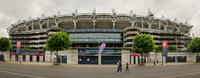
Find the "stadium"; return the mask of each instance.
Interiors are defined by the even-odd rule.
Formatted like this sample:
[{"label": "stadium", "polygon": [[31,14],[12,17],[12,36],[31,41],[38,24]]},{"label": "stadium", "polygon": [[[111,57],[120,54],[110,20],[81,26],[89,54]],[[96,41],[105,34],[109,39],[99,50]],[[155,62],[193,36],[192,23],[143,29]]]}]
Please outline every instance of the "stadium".
[{"label": "stadium", "polygon": [[[139,57],[135,54],[131,54],[131,47],[133,43],[132,41],[134,37],[137,33],[147,33],[151,34],[154,38],[157,45],[161,45],[163,40],[168,40],[169,45],[174,45],[178,48],[183,49],[185,48],[192,38],[190,36],[190,31],[193,26],[185,22],[179,22],[175,19],[176,20],[171,20],[163,17],[161,18],[156,18],[153,13],[149,10],[146,16],[137,15],[132,12],[125,14],[120,13],[116,13],[114,10],[110,13],[98,13],[94,10],[93,12],[89,13],[79,13],[76,11],[71,14],[67,14],[63,15],[60,14],[48,17],[43,17],[21,21],[11,25],[8,29],[9,36],[13,44],[15,45],[17,41],[21,41],[22,45],[19,55],[16,50],[16,46],[14,45],[14,49],[10,54],[10,60],[14,61],[18,61],[20,60],[30,62],[47,62],[51,61],[52,54],[44,49],[46,41],[50,35],[56,32],[62,31],[67,32],[72,42],[71,48],[67,50],[59,52],[60,58],[60,63],[75,64],[98,64],[98,49],[101,43],[106,43],[106,47],[102,54],[102,64],[116,64],[120,60],[125,63],[132,61],[129,59],[134,59],[134,64]],[[22,54],[21,58],[18,56]]]}]

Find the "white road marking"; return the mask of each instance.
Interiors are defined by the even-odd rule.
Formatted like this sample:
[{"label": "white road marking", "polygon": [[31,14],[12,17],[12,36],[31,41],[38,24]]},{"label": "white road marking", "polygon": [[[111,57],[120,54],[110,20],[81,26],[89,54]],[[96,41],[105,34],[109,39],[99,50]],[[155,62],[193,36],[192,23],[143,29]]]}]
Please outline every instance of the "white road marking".
[{"label": "white road marking", "polygon": [[172,76],[162,77],[160,78],[176,78],[181,76],[185,76],[190,75],[199,74],[200,72],[195,72],[191,73],[188,73],[176,75]]},{"label": "white road marking", "polygon": [[38,78],[48,78],[46,77],[39,76],[33,75],[25,74],[12,72],[6,71],[0,71],[0,72],[12,74],[17,75],[29,77]]}]

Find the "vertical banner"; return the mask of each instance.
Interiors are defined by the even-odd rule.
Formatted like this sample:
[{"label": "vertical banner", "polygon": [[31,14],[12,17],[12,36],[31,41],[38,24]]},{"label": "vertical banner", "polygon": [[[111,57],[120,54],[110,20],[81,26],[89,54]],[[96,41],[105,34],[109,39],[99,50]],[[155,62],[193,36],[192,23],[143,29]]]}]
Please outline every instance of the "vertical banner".
[{"label": "vertical banner", "polygon": [[166,40],[162,42],[163,54],[163,56],[167,57],[168,51],[168,41]]},{"label": "vertical banner", "polygon": [[17,41],[16,43],[16,47],[17,49],[16,54],[20,55],[19,56],[19,61],[21,64],[21,57],[22,59],[20,50],[21,46],[21,41]]},{"label": "vertical banner", "polygon": [[166,40],[165,39],[162,43],[162,49],[163,47],[162,56],[162,66],[163,64],[163,55],[165,58],[165,60],[167,64],[167,59],[168,55],[167,57],[168,53],[168,41]]},{"label": "vertical banner", "polygon": [[16,48],[21,48],[21,41],[17,41],[16,44]]},{"label": "vertical banner", "polygon": [[21,45],[21,41],[17,41],[16,44],[16,49],[17,47],[16,54],[18,55],[22,54],[20,52]]},{"label": "vertical banner", "polygon": [[103,50],[106,46],[105,42],[104,44],[103,42],[99,48],[98,57],[98,64],[101,65],[101,57]]}]

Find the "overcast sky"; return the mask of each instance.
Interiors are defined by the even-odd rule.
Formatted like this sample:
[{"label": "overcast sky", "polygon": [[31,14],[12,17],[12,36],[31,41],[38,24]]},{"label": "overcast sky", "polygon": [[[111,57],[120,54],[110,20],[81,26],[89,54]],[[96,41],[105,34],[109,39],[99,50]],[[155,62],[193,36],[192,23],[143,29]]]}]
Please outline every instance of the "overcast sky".
[{"label": "overcast sky", "polygon": [[51,16],[57,14],[59,10],[61,14],[71,14],[76,8],[79,13],[83,13],[92,12],[93,9],[96,9],[97,12],[106,13],[111,13],[113,8],[114,9],[115,9],[117,13],[130,13],[130,9],[131,10],[138,15],[146,15],[148,9],[151,9],[154,14],[155,12],[155,17],[156,17],[160,18],[163,14],[165,16],[164,17],[172,19],[177,18],[178,21],[183,22],[187,21],[194,26],[191,33],[194,33],[195,36],[200,36],[200,26],[199,28],[200,22],[200,4],[199,6],[200,0],[0,0],[0,37],[4,36],[8,37],[7,30],[6,30],[10,25],[15,23],[19,20],[25,20],[30,16],[33,18],[41,17],[43,13],[46,16]]}]

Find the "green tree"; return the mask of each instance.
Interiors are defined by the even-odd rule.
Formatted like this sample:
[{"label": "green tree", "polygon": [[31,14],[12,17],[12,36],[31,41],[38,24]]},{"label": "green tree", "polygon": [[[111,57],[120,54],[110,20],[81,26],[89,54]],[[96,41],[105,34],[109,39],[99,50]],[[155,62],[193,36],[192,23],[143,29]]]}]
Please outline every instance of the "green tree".
[{"label": "green tree", "polygon": [[[134,52],[139,53],[142,55],[142,59],[143,58],[143,54],[146,53],[148,53],[154,51],[156,47],[153,37],[149,34],[137,34],[133,40],[133,46],[132,47]],[[142,60],[143,63],[143,59]]]},{"label": "green tree", "polygon": [[169,45],[168,47],[168,51],[171,52],[176,51],[176,46],[172,45]]},{"label": "green tree", "polygon": [[11,49],[12,49],[12,45],[10,39],[8,38],[3,37],[1,38],[0,39],[0,51],[5,52],[3,51],[7,51]]},{"label": "green tree", "polygon": [[65,32],[58,32],[56,33],[51,35],[48,39],[46,43],[46,44],[45,48],[51,51],[56,51],[56,55],[58,59],[58,52],[59,50],[63,50],[68,49],[71,45],[72,44],[69,38],[67,33]]},{"label": "green tree", "polygon": [[[8,50],[12,49],[12,45],[10,40],[9,39],[9,38],[2,37],[1,39],[0,37],[0,50],[2,53],[2,55],[4,51],[8,51]],[[3,55],[2,59],[0,59],[1,60],[4,60],[4,56]]]},{"label": "green tree", "polygon": [[[199,56],[200,48],[200,37],[196,37],[195,39],[194,37],[187,47],[188,50],[192,52],[197,52],[197,56]],[[197,62],[199,62],[199,57],[196,59],[198,59]]]},{"label": "green tree", "polygon": [[162,52],[162,46],[161,45],[157,45],[155,48],[155,52]]}]

